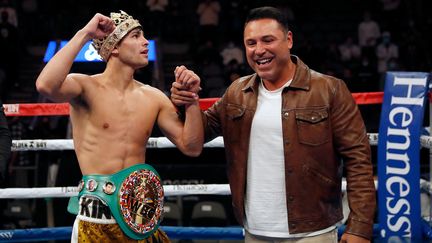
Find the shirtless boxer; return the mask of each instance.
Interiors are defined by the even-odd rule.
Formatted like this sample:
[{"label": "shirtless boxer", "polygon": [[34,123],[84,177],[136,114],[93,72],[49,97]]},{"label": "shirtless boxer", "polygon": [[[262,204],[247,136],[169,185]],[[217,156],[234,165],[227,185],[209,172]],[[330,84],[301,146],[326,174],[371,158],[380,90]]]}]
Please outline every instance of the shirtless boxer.
[{"label": "shirtless boxer", "polygon": [[[201,153],[203,142],[203,132],[198,96],[195,102],[187,107],[185,122],[179,119],[175,107],[164,93],[157,89],[134,80],[134,72],[148,64],[148,41],[144,36],[140,23],[121,10],[120,13],[111,13],[111,17],[97,14],[49,61],[40,74],[36,82],[37,91],[55,102],[69,102],[75,150],[83,177],[79,187],[79,209],[77,203],[74,211],[78,213],[72,236],[72,241],[101,242],[111,241],[126,242],[138,240],[140,242],[162,242],[169,241],[165,234],[158,228],[163,202],[163,191],[158,174],[150,165],[146,164],[146,146],[153,127],[156,123],[169,140],[173,142],[187,156],[197,156]],[[95,48],[106,63],[106,67],[103,73],[92,75],[69,73],[74,60],[81,48],[91,39]],[[195,85],[200,83],[199,76],[182,66],[176,68],[174,72],[177,80]],[[144,222],[135,222],[137,208],[143,209]],[[153,200],[145,200],[132,195],[139,195],[144,191],[148,191]],[[114,185],[112,194],[103,189],[111,183]],[[146,184],[143,189],[141,182],[146,180]]]}]

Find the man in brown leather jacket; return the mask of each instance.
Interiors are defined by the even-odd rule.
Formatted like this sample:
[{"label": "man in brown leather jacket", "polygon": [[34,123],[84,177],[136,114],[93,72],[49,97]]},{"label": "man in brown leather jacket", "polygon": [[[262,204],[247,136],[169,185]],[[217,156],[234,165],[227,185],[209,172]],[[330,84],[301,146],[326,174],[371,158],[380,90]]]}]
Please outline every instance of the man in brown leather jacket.
[{"label": "man in brown leather jacket", "polygon": [[[340,242],[367,242],[371,241],[376,203],[369,143],[364,123],[357,106],[345,84],[342,80],[313,71],[296,56],[291,55],[290,51],[293,45],[293,36],[283,15],[277,8],[263,7],[252,10],[247,18],[244,30],[244,43],[248,62],[255,74],[243,77],[233,82],[220,100],[203,113],[203,118],[207,140],[223,134],[227,158],[227,166],[234,210],[237,220],[246,229],[245,241],[250,242],[268,242],[272,241],[293,242],[337,242],[336,225],[342,218],[341,185],[343,165],[346,171],[347,189],[350,211],[345,232]],[[179,82],[173,83],[171,99],[177,105],[188,104],[194,100],[193,94],[199,91],[199,87]]]}]

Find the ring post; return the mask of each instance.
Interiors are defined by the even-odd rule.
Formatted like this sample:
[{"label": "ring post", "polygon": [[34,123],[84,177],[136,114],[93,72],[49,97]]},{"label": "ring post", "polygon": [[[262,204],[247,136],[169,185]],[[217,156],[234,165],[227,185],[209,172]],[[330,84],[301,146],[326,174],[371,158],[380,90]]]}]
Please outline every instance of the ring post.
[{"label": "ring post", "polygon": [[378,153],[378,196],[380,236],[385,239],[408,238],[421,240],[422,232],[420,208],[420,189],[419,185],[420,175],[420,136],[423,120],[426,94],[428,90],[428,82],[430,78],[428,73],[412,72],[387,72],[384,96],[382,107],[379,132]]}]

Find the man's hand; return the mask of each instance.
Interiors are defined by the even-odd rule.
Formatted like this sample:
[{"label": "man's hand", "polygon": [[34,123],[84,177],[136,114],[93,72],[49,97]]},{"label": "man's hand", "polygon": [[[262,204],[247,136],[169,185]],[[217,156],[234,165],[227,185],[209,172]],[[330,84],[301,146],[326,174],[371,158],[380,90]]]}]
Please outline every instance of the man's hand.
[{"label": "man's hand", "polygon": [[338,243],[370,243],[370,240],[367,239],[359,236],[347,233],[344,233],[341,238],[340,242]]},{"label": "man's hand", "polygon": [[194,71],[188,70],[185,66],[176,67],[175,72],[175,82],[173,82],[171,90],[171,99],[174,104],[178,106],[185,105],[189,105],[193,103],[198,101],[199,98],[198,93],[201,89],[200,84],[200,77],[193,72]]},{"label": "man's hand", "polygon": [[100,39],[105,37],[109,35],[115,28],[114,22],[108,17],[101,14],[97,13],[87,24],[82,30],[91,38],[94,39]]},{"label": "man's hand", "polygon": [[181,84],[182,85],[182,89],[187,90],[196,94],[201,90],[200,85],[200,80],[199,76],[195,74],[192,70],[188,70],[185,66],[181,65],[183,66],[177,66],[175,70],[174,71],[176,82]]}]

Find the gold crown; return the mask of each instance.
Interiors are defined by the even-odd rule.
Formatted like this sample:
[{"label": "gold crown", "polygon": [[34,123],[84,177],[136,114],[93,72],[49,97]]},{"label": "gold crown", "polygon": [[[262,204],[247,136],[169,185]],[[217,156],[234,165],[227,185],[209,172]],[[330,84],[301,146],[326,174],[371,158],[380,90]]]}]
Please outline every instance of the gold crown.
[{"label": "gold crown", "polygon": [[120,13],[111,12],[110,17],[114,21],[115,28],[113,32],[107,36],[101,39],[93,39],[92,45],[98,52],[104,61],[107,61],[112,51],[121,39],[133,29],[137,27],[142,27],[138,20],[134,19],[124,11],[120,10]]}]

